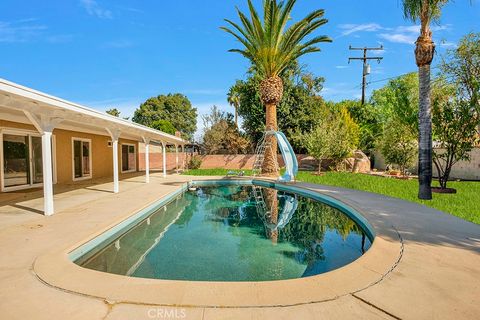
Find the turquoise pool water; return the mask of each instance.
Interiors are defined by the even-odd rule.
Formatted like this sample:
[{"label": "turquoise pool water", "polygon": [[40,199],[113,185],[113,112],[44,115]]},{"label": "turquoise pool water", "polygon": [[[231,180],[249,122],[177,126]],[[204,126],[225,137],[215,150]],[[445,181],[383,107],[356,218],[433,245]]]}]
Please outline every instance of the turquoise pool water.
[{"label": "turquoise pool water", "polygon": [[318,201],[296,194],[263,187],[244,185],[200,186],[194,191],[184,192],[175,199],[152,213],[145,219],[125,232],[101,244],[75,261],[83,267],[99,271],[135,277],[175,280],[206,281],[261,281],[291,279],[312,276],[341,267],[359,258],[371,246],[371,241],[362,228],[353,220],[337,209]]}]

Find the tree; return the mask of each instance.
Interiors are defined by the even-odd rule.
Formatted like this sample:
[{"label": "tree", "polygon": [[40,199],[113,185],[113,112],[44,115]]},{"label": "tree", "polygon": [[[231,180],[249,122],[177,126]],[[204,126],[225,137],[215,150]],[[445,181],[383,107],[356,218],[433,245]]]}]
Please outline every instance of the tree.
[{"label": "tree", "polygon": [[442,61],[440,68],[443,75],[456,85],[459,89],[458,93],[462,98],[469,99],[477,99],[477,105],[479,104],[480,94],[478,94],[480,78],[480,33],[469,33],[461,39],[457,48],[448,50],[446,56],[442,57]]},{"label": "tree", "polygon": [[[263,0],[263,22],[251,0],[247,0],[250,14],[250,18],[237,9],[241,25],[227,19],[225,20],[231,27],[222,27],[223,30],[232,35],[243,45],[243,49],[232,49],[231,52],[239,53],[250,61],[253,69],[261,78],[259,89],[260,97],[266,109],[266,130],[277,130],[277,106],[282,99],[283,93],[283,81],[281,77],[288,68],[300,57],[306,54],[321,51],[316,45],[322,42],[332,42],[327,36],[319,36],[304,40],[321,26],[328,22],[323,18],[324,10],[316,10],[309,14],[303,19],[287,28],[287,24],[291,18],[291,12],[297,0],[292,0],[277,2],[277,0]],[[276,163],[277,153],[277,142],[272,134],[269,138],[272,146],[266,154],[263,166],[263,172],[268,175],[278,175]]]},{"label": "tree", "polygon": [[331,128],[331,122],[328,121],[330,120],[326,118],[322,121],[310,132],[302,136],[303,143],[309,155],[315,158],[318,162],[318,174],[321,174],[322,162],[323,160],[329,157],[332,144],[335,138],[335,134]]},{"label": "tree", "polygon": [[387,123],[393,116],[397,122],[399,121],[408,126],[412,132],[418,133],[418,92],[419,88],[418,75],[417,73],[410,73],[391,80],[382,88],[374,91],[370,100],[370,102],[379,114],[379,122]]},{"label": "tree", "polygon": [[[108,110],[107,109],[106,113],[113,116],[118,117],[120,117],[121,113],[117,108],[112,108]],[[129,117],[123,117],[124,120],[129,120]]]},{"label": "tree", "polygon": [[438,143],[435,150],[433,159],[438,175],[438,180],[441,188],[446,189],[452,167],[459,161],[470,161],[470,152],[479,141],[478,126],[480,126],[480,120],[479,113],[475,111],[478,107],[475,103],[475,99],[463,99],[458,96],[444,101],[434,101],[432,110],[433,114],[433,131],[435,139]]},{"label": "tree", "polygon": [[107,110],[106,113],[113,116],[118,117],[120,117],[121,112],[116,108],[114,108]]},{"label": "tree", "polygon": [[181,94],[168,94],[150,98],[140,105],[140,106],[135,112],[132,120],[137,123],[151,127],[155,121],[162,120],[168,120],[176,129],[182,133],[185,138],[191,139],[196,130],[197,116],[197,108],[192,107],[191,103],[187,97]]},{"label": "tree", "polygon": [[240,92],[238,91],[238,87],[235,85],[230,88],[230,89],[227,96],[228,103],[235,108],[235,124],[238,129],[238,111],[240,104]]},{"label": "tree", "polygon": [[302,136],[303,143],[309,154],[319,161],[318,174],[321,170],[322,160],[327,159],[332,160],[335,167],[349,156],[358,147],[359,137],[359,127],[353,120],[345,106],[335,110],[325,110],[320,123],[308,133]]},{"label": "tree", "polygon": [[[300,138],[302,134],[309,132],[318,124],[326,107],[324,100],[319,95],[322,88],[324,79],[302,71],[300,68],[295,66],[291,68],[286,72],[282,76],[284,88],[284,92],[282,100],[277,107],[278,112],[282,115],[278,120],[278,130],[284,132],[296,152],[305,152],[305,149]],[[253,141],[260,140],[265,130],[265,110],[262,102],[260,98],[259,86],[262,78],[257,74],[252,72],[248,74],[247,79],[237,81],[234,86],[236,91],[239,93],[240,105],[238,111],[243,120],[242,128]]]},{"label": "tree", "polygon": [[461,39],[458,48],[452,50],[448,50],[446,56],[442,57],[441,70],[443,78],[436,82],[435,91],[444,92],[433,102],[433,131],[435,140],[439,142],[434,152],[433,162],[437,170],[440,187],[445,190],[453,166],[459,161],[470,161],[470,152],[479,141],[480,113],[480,33],[470,33]]},{"label": "tree", "polygon": [[333,111],[333,117],[331,117],[332,124],[331,131],[335,136],[331,146],[330,157],[334,162],[335,167],[351,155],[354,150],[358,148],[359,138],[360,132],[359,127],[352,118],[345,107],[341,107],[340,109]]},{"label": "tree", "polygon": [[383,136],[379,142],[378,147],[388,164],[394,164],[398,165],[402,174],[405,175],[407,167],[412,164],[413,160],[414,160],[417,148],[416,136],[406,124],[398,119],[392,118],[385,126]]},{"label": "tree", "polygon": [[241,135],[233,121],[233,114],[222,112],[214,105],[211,110],[210,114],[203,116],[204,124],[205,126],[203,138],[203,146],[208,154],[233,154],[246,153],[250,145],[250,141]]},{"label": "tree", "polygon": [[170,121],[166,120],[157,120],[152,123],[151,127],[157,130],[173,135],[175,135],[176,131],[177,131]]},{"label": "tree", "polygon": [[363,105],[359,100],[344,100],[336,103],[334,108],[338,109],[345,108],[347,109],[350,115],[359,127],[359,143],[358,148],[363,151],[368,155],[372,155],[375,148],[375,144],[377,140],[382,133],[381,118],[380,110],[373,105],[368,103]]},{"label": "tree", "polygon": [[420,35],[416,42],[415,57],[419,72],[419,146],[418,165],[419,187],[419,191],[418,195],[419,199],[432,200],[431,181],[432,183],[432,130],[431,107],[431,101],[430,96],[431,92],[430,83],[430,66],[435,54],[435,45],[432,39],[432,32],[430,28],[430,24],[432,20],[437,20],[440,16],[442,8],[449,0],[403,0],[403,5],[404,17],[415,22],[420,21]]}]

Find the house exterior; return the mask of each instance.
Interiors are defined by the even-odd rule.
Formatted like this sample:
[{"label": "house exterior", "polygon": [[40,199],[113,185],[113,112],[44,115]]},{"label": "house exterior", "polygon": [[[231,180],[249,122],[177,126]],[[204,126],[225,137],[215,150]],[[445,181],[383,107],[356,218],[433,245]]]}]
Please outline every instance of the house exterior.
[{"label": "house exterior", "polygon": [[[55,184],[75,184],[85,180],[111,177],[114,183],[113,193],[119,192],[119,180],[126,174],[139,171],[140,167],[145,171],[145,183],[149,182],[150,167],[149,154],[150,145],[161,146],[163,155],[163,172],[166,176],[166,147],[171,144],[177,150],[176,165],[178,169],[178,149],[187,142],[179,137],[168,134],[109,115],[5,80],[0,80],[0,194],[25,189],[42,187],[44,191],[44,211],[46,215],[54,214],[53,189]],[[144,154],[141,159],[144,164],[140,165],[139,148],[141,143]]]}]

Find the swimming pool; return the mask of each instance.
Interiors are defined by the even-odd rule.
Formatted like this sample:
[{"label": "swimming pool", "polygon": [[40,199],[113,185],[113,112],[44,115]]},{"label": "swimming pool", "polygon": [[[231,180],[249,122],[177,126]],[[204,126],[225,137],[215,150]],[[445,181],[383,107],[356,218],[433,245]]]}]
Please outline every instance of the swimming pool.
[{"label": "swimming pool", "polygon": [[329,197],[300,188],[261,181],[213,181],[195,182],[182,188],[179,192],[161,200],[112,229],[70,253],[70,258],[78,265],[93,270],[134,277],[170,280],[208,281],[265,281],[291,279],[312,276],[327,272],[353,262],[369,249],[374,237],[373,231],[363,217],[347,206]]}]

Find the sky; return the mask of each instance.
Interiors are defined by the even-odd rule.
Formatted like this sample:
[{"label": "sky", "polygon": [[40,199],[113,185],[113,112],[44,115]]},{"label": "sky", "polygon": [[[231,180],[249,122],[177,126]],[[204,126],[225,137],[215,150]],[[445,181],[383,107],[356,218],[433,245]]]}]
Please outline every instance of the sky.
[{"label": "sky", "polygon": [[[239,21],[234,8],[246,9],[246,0],[179,0],[175,1],[157,0],[140,1],[124,0],[53,0],[45,1],[23,0],[1,0],[0,5],[0,77],[102,111],[115,107],[121,111],[123,116],[132,116],[135,109],[148,98],[159,94],[178,93],[185,94],[202,116],[215,104],[224,111],[234,112],[226,100],[226,93],[236,79],[244,79],[249,63],[241,56],[227,51],[241,46],[234,38],[219,29],[227,18]],[[401,0],[298,0],[292,15],[293,21],[302,18],[311,11],[320,8],[325,9],[325,17],[330,21],[316,31],[315,35],[327,35],[333,39],[333,43],[320,44],[322,51],[301,58],[300,63],[313,73],[326,79],[323,95],[325,99],[336,101],[361,97],[362,64],[358,60],[348,64],[348,57],[361,56],[361,51],[349,51],[349,47],[384,46],[384,50],[370,53],[384,57],[380,64],[372,60],[372,72],[368,79],[367,95],[386,83],[386,79],[416,70],[413,52],[419,26],[403,18]],[[433,36],[437,46],[437,55],[443,55],[447,49],[454,48],[459,39],[468,32],[480,32],[480,1],[456,0],[445,7],[440,21],[433,25]],[[203,123],[199,115],[199,133]],[[262,0],[253,0],[258,6]],[[441,60],[437,57],[434,64]]]}]

